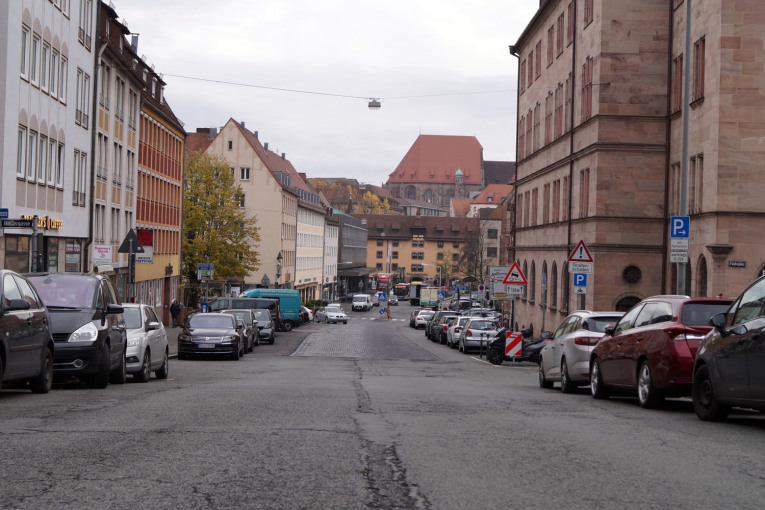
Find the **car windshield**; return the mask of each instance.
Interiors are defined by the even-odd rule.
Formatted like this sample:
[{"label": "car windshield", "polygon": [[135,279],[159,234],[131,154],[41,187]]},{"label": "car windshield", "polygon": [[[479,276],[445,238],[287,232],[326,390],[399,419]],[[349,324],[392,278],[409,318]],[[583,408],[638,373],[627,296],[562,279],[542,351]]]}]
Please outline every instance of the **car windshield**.
[{"label": "car windshield", "polygon": [[496,329],[495,323],[490,321],[471,321],[469,328],[479,330],[491,330]]},{"label": "car windshield", "polygon": [[124,313],[123,315],[126,329],[137,329],[142,327],[141,310],[137,307],[129,307],[125,306],[124,309]]},{"label": "car windshield", "polygon": [[266,321],[271,319],[270,313],[266,310],[253,310],[255,316],[258,321]]},{"label": "car windshield", "polygon": [[232,329],[233,325],[229,316],[217,314],[205,314],[201,315],[194,315],[189,320],[189,328],[217,328]]},{"label": "car windshield", "polygon": [[591,317],[587,319],[587,327],[589,331],[594,332],[604,333],[606,327],[610,324],[614,325],[618,322],[621,316],[603,316],[599,317]]},{"label": "car windshield", "polygon": [[682,324],[689,326],[705,326],[710,324],[709,321],[713,315],[727,311],[729,304],[728,302],[722,302],[720,303],[691,303],[684,305],[682,313]]},{"label": "car windshield", "polygon": [[326,307],[325,310],[328,313],[342,313],[342,310],[339,308],[341,307]]},{"label": "car windshield", "polygon": [[28,278],[33,284],[38,293],[47,307],[86,308],[92,308],[96,286],[98,282],[96,278],[79,275],[43,275],[39,276],[32,276]]},{"label": "car windshield", "polygon": [[357,295],[353,297],[353,301],[356,302],[363,302],[367,300],[367,296],[365,295]]},{"label": "car windshield", "polygon": [[432,312],[420,312],[419,311],[418,316],[424,318],[429,318],[433,316],[434,314],[434,312],[430,311]]},{"label": "car windshield", "polygon": [[241,319],[245,324],[250,324],[250,318],[251,316],[249,310],[230,310],[223,313],[228,313],[235,316],[237,319]]}]

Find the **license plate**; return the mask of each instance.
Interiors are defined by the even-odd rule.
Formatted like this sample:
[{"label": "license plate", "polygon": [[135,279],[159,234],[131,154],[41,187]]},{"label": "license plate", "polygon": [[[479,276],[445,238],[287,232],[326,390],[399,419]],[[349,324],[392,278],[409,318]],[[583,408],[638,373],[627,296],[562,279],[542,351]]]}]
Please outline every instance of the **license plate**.
[{"label": "license plate", "polygon": [[215,348],[215,344],[204,343],[202,344],[198,344],[198,348],[201,349],[213,349]]}]

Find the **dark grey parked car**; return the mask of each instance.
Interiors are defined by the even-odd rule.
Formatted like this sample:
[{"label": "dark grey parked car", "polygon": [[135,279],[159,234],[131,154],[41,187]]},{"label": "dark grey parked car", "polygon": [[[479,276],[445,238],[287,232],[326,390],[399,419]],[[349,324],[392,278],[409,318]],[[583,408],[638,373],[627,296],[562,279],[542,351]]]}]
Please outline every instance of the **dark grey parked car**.
[{"label": "dark grey parked car", "polygon": [[253,309],[229,309],[227,310],[221,310],[220,313],[228,313],[243,321],[244,325],[244,329],[245,345],[242,347],[244,352],[253,352],[253,347],[260,344],[259,332],[256,318]]},{"label": "dark grey parked car", "polygon": [[212,313],[196,313],[187,318],[184,324],[184,328],[178,338],[178,359],[185,359],[194,354],[226,355],[235,360],[240,359],[242,350],[241,337],[237,328],[236,318],[232,314],[210,312]]},{"label": "dark grey parked car", "polygon": [[755,409],[765,412],[765,325],[765,277],[761,277],[749,286],[733,303],[726,312],[716,314],[709,319],[714,329],[707,333],[699,346],[693,372],[692,394],[694,409],[701,420],[724,420],[733,406]]},{"label": "dark grey parked car", "polygon": [[127,336],[122,307],[112,283],[108,278],[99,274],[35,273],[27,275],[50,312],[52,333],[54,342],[54,376],[77,376],[93,388],[105,388],[109,383],[122,384],[126,381],[126,354]]},{"label": "dark grey parked car", "polygon": [[24,277],[10,270],[0,270],[0,384],[11,381],[28,383],[33,393],[46,393],[50,390],[53,376],[53,360],[54,344],[50,329],[50,316],[41,299],[32,286]]}]

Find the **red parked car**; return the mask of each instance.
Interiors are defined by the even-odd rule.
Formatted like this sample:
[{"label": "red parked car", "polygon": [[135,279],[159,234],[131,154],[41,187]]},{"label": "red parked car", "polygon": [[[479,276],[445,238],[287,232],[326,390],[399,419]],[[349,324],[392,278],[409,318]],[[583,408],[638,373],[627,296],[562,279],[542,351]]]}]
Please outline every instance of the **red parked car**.
[{"label": "red parked car", "polygon": [[714,298],[691,298],[687,296],[661,295],[642,300],[622,317],[613,328],[606,328],[606,334],[598,343],[590,356],[590,373],[591,391],[594,398],[607,398],[613,389],[637,394],[641,406],[645,408],[655,407],[666,397],[690,396],[694,362],[700,342],[711,329],[710,318],[714,315],[726,311],[733,300]]}]

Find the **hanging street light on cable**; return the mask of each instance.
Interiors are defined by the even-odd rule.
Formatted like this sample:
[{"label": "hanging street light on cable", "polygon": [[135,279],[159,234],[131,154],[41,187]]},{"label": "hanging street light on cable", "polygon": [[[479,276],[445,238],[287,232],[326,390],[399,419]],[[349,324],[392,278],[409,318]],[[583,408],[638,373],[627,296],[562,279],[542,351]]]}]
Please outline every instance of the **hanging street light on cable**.
[{"label": "hanging street light on cable", "polygon": [[381,102],[376,98],[370,98],[369,101],[368,106],[370,110],[379,110],[381,107]]}]

